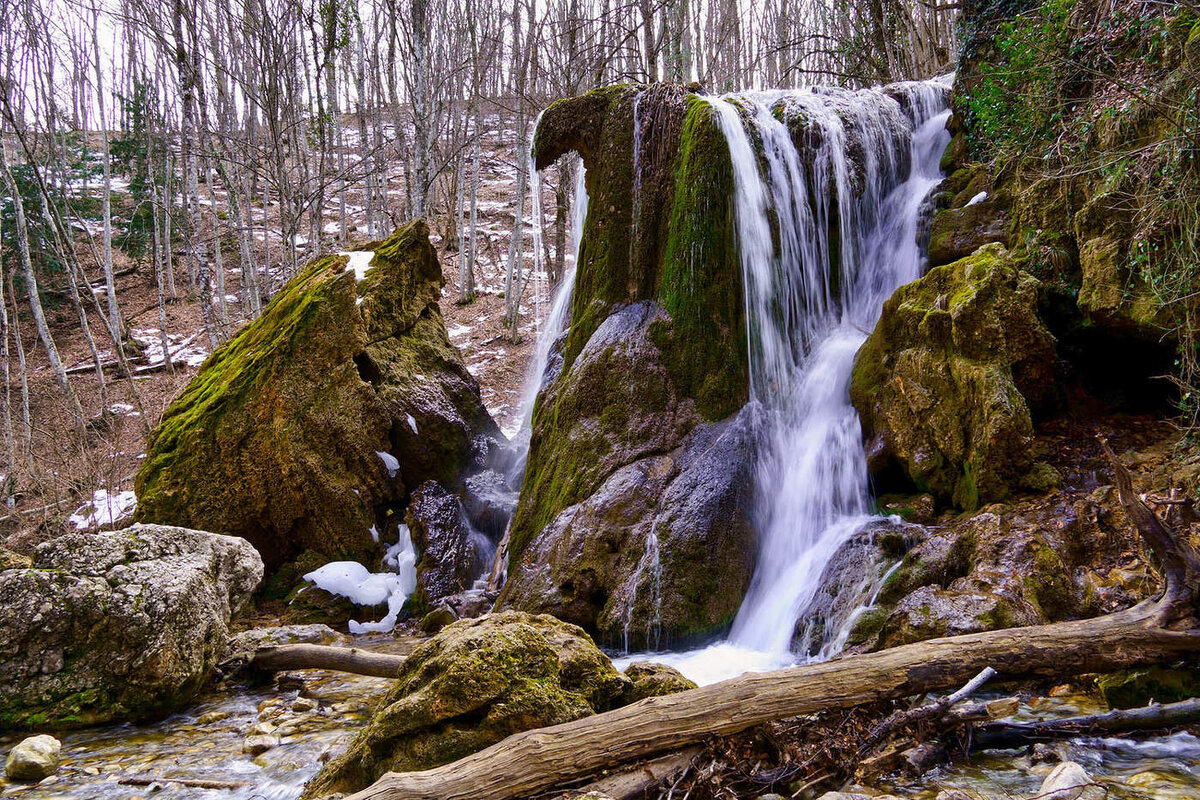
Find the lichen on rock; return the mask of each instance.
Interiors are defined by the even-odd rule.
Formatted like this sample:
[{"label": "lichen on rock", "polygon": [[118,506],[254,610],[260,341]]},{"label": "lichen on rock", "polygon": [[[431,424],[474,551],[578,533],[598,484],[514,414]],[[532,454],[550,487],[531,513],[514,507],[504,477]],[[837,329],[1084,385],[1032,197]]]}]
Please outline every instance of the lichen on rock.
[{"label": "lichen on rock", "polygon": [[263,560],[245,540],[198,531],[155,525],[138,525],[119,531],[94,534],[72,533],[47,542],[35,549],[30,567],[0,571],[0,728],[65,728],[162,716],[188,703],[209,678],[225,648],[230,617],[246,602],[263,576]]}]

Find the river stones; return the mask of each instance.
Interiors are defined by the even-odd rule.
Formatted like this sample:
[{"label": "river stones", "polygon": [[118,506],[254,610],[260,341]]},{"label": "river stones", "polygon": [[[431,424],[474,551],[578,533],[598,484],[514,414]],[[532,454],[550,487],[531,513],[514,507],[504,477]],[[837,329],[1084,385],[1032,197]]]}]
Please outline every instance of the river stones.
[{"label": "river stones", "polygon": [[444,278],[424,220],[403,226],[370,253],[328,256],[313,261],[279,291],[262,315],[212,355],[168,410],[150,440],[145,461],[136,479],[139,521],[175,524],[245,537],[257,548],[272,571],[309,549],[336,561],[351,557],[367,563],[383,554],[374,531],[422,482],[432,479],[454,486],[476,468],[480,448],[501,435],[481,403],[479,387],[449,340],[438,305]]},{"label": "river stones", "polygon": [[1040,800],[1103,800],[1109,795],[1105,787],[1094,782],[1091,777],[1081,765],[1071,760],[1060,763],[1046,776],[1036,796]]},{"label": "river stones", "polygon": [[1053,399],[1055,340],[1038,315],[1038,280],[1014,268],[1009,252],[994,243],[959,261],[932,270],[923,278],[900,288],[886,301],[879,322],[856,358],[850,390],[851,399],[860,415],[872,473],[897,470],[922,492],[928,491],[944,502],[969,511],[1008,496],[1034,465],[1031,447],[1033,436],[1031,409],[1045,408]]},{"label": "river stones", "polygon": [[610,708],[619,701],[630,684],[581,629],[544,615],[504,612],[452,624],[413,651],[370,722],[342,754],[330,761],[305,789],[304,799],[360,790],[388,771],[422,770],[446,763],[482,749],[518,731],[566,722]]},{"label": "river stones", "polygon": [[55,773],[59,766],[61,747],[59,740],[49,735],[42,734],[24,739],[12,748],[8,754],[5,764],[5,774],[11,780],[29,782],[39,781]]},{"label": "river stones", "polygon": [[262,560],[246,540],[169,526],[135,525],[125,530],[92,534],[72,533],[42,544],[33,553],[31,567],[0,571],[0,727],[56,729],[160,716],[187,704],[209,677],[226,646],[230,616],[243,606],[263,576]]}]

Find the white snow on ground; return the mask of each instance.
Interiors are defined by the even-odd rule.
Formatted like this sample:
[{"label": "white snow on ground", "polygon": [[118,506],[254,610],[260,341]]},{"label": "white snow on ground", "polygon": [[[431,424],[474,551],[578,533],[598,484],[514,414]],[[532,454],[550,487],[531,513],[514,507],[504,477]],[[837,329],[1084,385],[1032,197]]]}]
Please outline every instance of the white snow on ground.
[{"label": "white snow on ground", "polygon": [[[181,334],[168,334],[171,360],[175,364],[185,364],[192,367],[197,367],[203,363],[209,354],[199,343],[193,343],[200,334],[195,334],[185,337]],[[147,361],[146,368],[155,367],[164,363],[164,358],[160,332],[156,329],[134,329],[130,335],[142,345]]]},{"label": "white snow on ground", "polygon": [[114,524],[132,516],[137,504],[135,493],[131,491],[122,491],[111,495],[105,488],[94,491],[93,499],[79,508],[68,520],[77,530],[87,530],[91,528]]},{"label": "white snow on ground", "polygon": [[400,467],[398,459],[389,453],[382,451],[376,451],[376,455],[382,460],[388,472],[390,478],[394,478]]},{"label": "white snow on ground", "polygon": [[374,251],[355,251],[351,252],[340,252],[339,255],[343,255],[347,257],[349,261],[348,266],[355,272],[357,282],[363,281],[371,267],[371,262],[374,257]]},{"label": "white snow on ground", "polygon": [[406,414],[407,422],[409,426],[415,435],[419,435],[419,433],[416,421],[412,414]]},{"label": "white snow on ground", "polygon": [[384,564],[397,572],[371,573],[360,563],[349,561],[330,563],[302,577],[322,590],[347,598],[356,605],[367,606],[387,604],[388,613],[378,622],[361,623],[354,620],[349,621],[348,627],[352,634],[387,633],[392,631],[402,606],[416,588],[415,551],[407,526],[401,525],[398,543],[389,547],[384,558]]},{"label": "white snow on ground", "polygon": [[455,324],[453,327],[449,328],[447,332],[449,337],[452,339],[467,335],[471,332],[472,327],[460,324]]},{"label": "white snow on ground", "polygon": [[980,203],[987,199],[988,195],[987,191],[982,191],[973,197],[967,202],[966,206],[972,206],[976,204]]},{"label": "white snow on ground", "polygon": [[113,403],[109,409],[111,413],[119,415],[132,416],[140,416],[140,413],[135,410],[134,406],[124,403]]}]

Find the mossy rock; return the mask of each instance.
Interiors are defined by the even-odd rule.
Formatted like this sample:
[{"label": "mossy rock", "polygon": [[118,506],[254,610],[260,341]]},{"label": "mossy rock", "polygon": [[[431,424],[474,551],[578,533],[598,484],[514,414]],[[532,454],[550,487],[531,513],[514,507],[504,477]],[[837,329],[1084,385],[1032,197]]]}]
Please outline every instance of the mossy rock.
[{"label": "mossy rock", "polygon": [[1038,282],[1014,268],[1008,251],[998,244],[989,244],[968,257],[930,271],[924,278],[900,288],[885,304],[879,323],[857,356],[850,386],[851,399],[860,414],[869,451],[883,455],[872,460],[874,470],[897,466],[918,489],[968,511],[1008,495],[1032,466],[1031,445],[1033,432],[1031,408],[1047,408],[1054,398],[1055,341],[1038,316]]},{"label": "mossy rock", "polygon": [[[437,303],[444,280],[424,220],[403,227],[377,247],[366,279],[359,284],[344,255],[327,256],[313,261],[281,289],[260,317],[212,354],[166,412],[152,436],[134,486],[139,498],[137,520],[181,525],[241,536],[254,544],[272,570],[307,549],[330,557],[369,560],[380,552],[369,530],[422,479],[456,480],[470,458],[474,436],[499,434],[480,401],[478,386],[449,342]],[[392,453],[401,462],[401,475],[390,475],[378,453]]]},{"label": "mossy rock", "polygon": [[697,684],[683,676],[677,669],[664,664],[647,661],[632,662],[625,670],[624,675],[632,682],[622,697],[622,705],[639,701],[646,698],[663,696],[697,688]]},{"label": "mossy rock", "polygon": [[521,731],[562,723],[609,709],[624,696],[630,685],[582,630],[546,615],[505,612],[451,624],[412,652],[376,713],[344,753],[331,760],[304,790],[306,799],[363,789],[385,772],[423,770],[454,761]]},{"label": "mossy rock", "polygon": [[1171,703],[1200,696],[1200,670],[1192,666],[1182,665],[1177,667],[1153,666],[1139,669],[1123,670],[1096,676],[1095,685],[1109,707],[1121,709],[1141,707],[1152,703]]}]

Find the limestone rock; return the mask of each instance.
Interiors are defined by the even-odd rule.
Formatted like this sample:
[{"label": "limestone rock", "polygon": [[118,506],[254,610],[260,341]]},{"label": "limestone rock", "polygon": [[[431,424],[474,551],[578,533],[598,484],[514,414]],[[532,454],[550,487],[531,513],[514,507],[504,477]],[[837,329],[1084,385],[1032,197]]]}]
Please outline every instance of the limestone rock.
[{"label": "limestone rock", "polygon": [[209,677],[227,642],[229,618],[245,603],[263,576],[262,560],[246,540],[185,529],[153,525],[136,525],[124,530],[93,534],[71,533],[38,546],[31,568],[0,571],[0,728],[64,728],[162,715],[187,703]]},{"label": "limestone rock", "polygon": [[242,536],[252,542],[272,569],[308,549],[336,558],[378,556],[370,530],[387,506],[401,501],[424,480],[459,481],[477,453],[476,437],[500,436],[479,398],[479,388],[448,339],[437,302],[444,279],[424,221],[417,220],[377,246],[366,278],[359,283],[345,256],[334,255],[315,260],[279,291],[262,315],[211,356],[166,413],[151,438],[145,461],[137,477],[138,520],[182,525]]},{"label": "limestone rock", "polygon": [[49,735],[42,734],[24,739],[12,748],[6,757],[5,770],[6,776],[11,780],[18,781],[37,782],[55,773],[59,767],[61,748],[59,740]]},{"label": "limestone rock", "polygon": [[582,630],[548,616],[506,612],[454,623],[413,651],[376,713],[344,753],[331,760],[306,788],[305,799],[362,789],[387,771],[422,770],[453,761],[520,731],[565,722],[610,708],[625,692],[629,684]]},{"label": "limestone rock", "polygon": [[509,484],[505,476],[494,470],[487,470],[470,477],[465,481],[462,496],[464,510],[469,520],[476,528],[494,541],[498,541],[503,535],[517,503],[517,492]]},{"label": "limestone rock", "polygon": [[1009,222],[1007,215],[992,202],[985,201],[972,205],[943,211],[935,216],[931,225],[928,257],[931,265],[938,266],[947,264],[972,254],[980,248],[990,243],[1007,243]]},{"label": "limestone rock", "polygon": [[622,705],[632,703],[646,698],[668,695],[695,688],[696,684],[682,675],[678,670],[667,665],[648,661],[632,662],[625,670],[624,675],[632,682],[622,697]]},{"label": "limestone rock", "polygon": [[930,271],[923,279],[902,287],[886,302],[879,323],[856,357],[850,396],[859,411],[875,471],[894,463],[922,490],[968,511],[1006,496],[1033,465],[1031,408],[1045,407],[1053,398],[1055,340],[1038,318],[1037,281],[1013,268],[1008,252],[995,243],[962,260]]},{"label": "limestone rock", "polygon": [[327,625],[321,624],[302,624],[250,629],[237,634],[230,639],[227,646],[227,658],[248,657],[261,647],[294,644],[314,644],[327,645],[339,638],[339,634]]},{"label": "limestone rock", "polygon": [[1094,783],[1091,777],[1081,765],[1072,761],[1065,761],[1058,764],[1043,781],[1037,796],[1041,800],[1104,800],[1107,796],[1107,790],[1101,785]]}]

